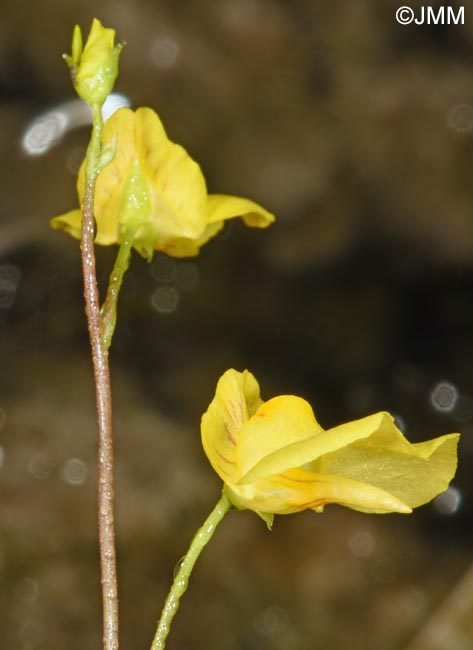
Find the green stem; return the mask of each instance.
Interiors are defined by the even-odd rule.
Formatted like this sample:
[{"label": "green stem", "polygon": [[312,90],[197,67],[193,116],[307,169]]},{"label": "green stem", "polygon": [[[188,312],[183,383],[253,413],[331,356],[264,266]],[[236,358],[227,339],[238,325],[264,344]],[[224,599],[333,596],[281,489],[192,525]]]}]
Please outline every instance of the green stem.
[{"label": "green stem", "polygon": [[195,536],[185,557],[181,560],[179,569],[165,603],[154,639],[151,646],[151,650],[164,650],[167,637],[169,633],[172,621],[179,607],[180,599],[187,589],[189,579],[196,561],[200,554],[215,532],[216,528],[232,505],[226,496],[223,492],[221,497],[213,510]]},{"label": "green stem", "polygon": [[96,181],[99,173],[99,162],[101,150],[102,116],[100,105],[94,105],[92,109],[93,113],[93,125],[91,139],[87,150],[85,188],[82,212],[82,223],[81,246],[85,304],[91,347],[95,381],[98,424],[98,525],[103,608],[103,650],[118,650],[118,602],[113,503],[114,503],[112,405],[108,353],[102,341],[99,296],[97,281],[94,243],[95,231],[94,202]]},{"label": "green stem", "polygon": [[117,302],[124,275],[128,268],[130,259],[133,238],[129,234],[120,245],[114,267],[110,276],[109,284],[105,301],[101,309],[101,330],[102,342],[106,350],[109,349],[115,328],[117,316]]}]

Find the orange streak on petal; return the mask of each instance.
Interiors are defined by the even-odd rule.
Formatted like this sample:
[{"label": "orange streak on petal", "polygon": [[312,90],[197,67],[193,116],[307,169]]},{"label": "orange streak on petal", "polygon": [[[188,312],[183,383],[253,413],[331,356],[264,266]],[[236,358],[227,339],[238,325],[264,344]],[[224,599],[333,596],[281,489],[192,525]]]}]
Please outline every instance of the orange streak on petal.
[{"label": "orange streak on petal", "polygon": [[225,462],[229,464],[234,466],[235,465],[235,461],[232,461],[227,458],[221,454],[221,453],[214,445],[214,450],[219,457]]},{"label": "orange streak on petal", "polygon": [[231,433],[229,428],[227,424],[225,422],[224,426],[229,440],[234,447],[236,444],[236,440],[232,434]]},{"label": "orange streak on petal", "polygon": [[288,480],[291,482],[293,482],[307,484],[324,483],[324,481],[320,479],[305,479],[295,478],[291,476],[287,476],[287,475],[283,473],[279,473],[281,474],[275,475],[280,477],[283,479]]}]

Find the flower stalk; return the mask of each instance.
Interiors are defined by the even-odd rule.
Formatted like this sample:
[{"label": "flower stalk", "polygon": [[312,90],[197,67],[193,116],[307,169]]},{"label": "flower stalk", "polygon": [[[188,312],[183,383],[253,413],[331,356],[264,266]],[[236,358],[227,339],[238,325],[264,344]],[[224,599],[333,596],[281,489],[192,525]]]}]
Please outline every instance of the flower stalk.
[{"label": "flower stalk", "polygon": [[112,273],[111,273],[106,297],[101,309],[101,331],[102,341],[105,351],[109,349],[115,328],[117,316],[117,304],[119,292],[122,284],[124,275],[129,266],[131,251],[133,240],[132,236],[127,236],[121,243]]},{"label": "flower stalk", "polygon": [[171,589],[167,597],[161,616],[154,639],[151,646],[151,650],[164,650],[172,621],[179,607],[180,599],[187,589],[189,579],[195,564],[202,551],[212,537],[218,525],[231,507],[231,503],[224,492],[211,513],[196,534],[191,544],[187,553],[181,561]]},{"label": "flower stalk", "polygon": [[98,174],[101,145],[102,120],[101,105],[92,105],[93,125],[92,134],[87,153],[85,188],[82,215],[81,247],[85,305],[92,355],[95,384],[99,434],[98,443],[98,521],[103,608],[103,650],[118,650],[118,599],[114,523],[113,444],[112,415],[112,404],[108,352],[102,336],[102,331],[96,270],[94,238],[95,230],[94,207],[95,186]]}]

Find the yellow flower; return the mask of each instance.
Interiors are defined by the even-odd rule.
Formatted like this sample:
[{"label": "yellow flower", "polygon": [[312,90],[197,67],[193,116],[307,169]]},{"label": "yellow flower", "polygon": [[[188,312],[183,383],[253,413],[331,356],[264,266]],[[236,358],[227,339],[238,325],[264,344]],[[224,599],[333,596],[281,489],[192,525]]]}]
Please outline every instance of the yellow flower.
[{"label": "yellow flower", "polygon": [[64,55],[67,64],[71,71],[74,86],[78,95],[90,105],[102,105],[112,90],[118,73],[118,58],[124,43],[114,46],[115,30],[104,28],[98,19],[94,19],[91,28],[85,47],[82,46],[82,36],[80,28],[77,24],[73,30],[72,49],[72,55]]},{"label": "yellow flower", "polygon": [[[207,193],[205,179],[199,166],[182,147],[170,141],[157,114],[149,108],[140,108],[135,112],[125,108],[114,113],[104,125],[102,142],[105,147],[111,147],[116,139],[116,151],[113,159],[98,176],[94,206],[97,225],[96,243],[106,245],[116,244],[131,236],[134,248],[145,258],[150,259],[155,249],[175,257],[197,256],[200,248],[223,227],[223,221],[240,215],[248,226],[263,228],[274,222],[274,216],[257,204],[245,198]],[[54,228],[63,230],[80,239],[81,211],[78,209],[53,219],[51,223]],[[85,160],[79,172],[77,187],[80,205],[84,199]]]},{"label": "yellow flower", "polygon": [[391,414],[382,412],[324,431],[316,420],[309,404],[297,396],[283,395],[262,403],[258,384],[252,373],[229,370],[219,380],[214,398],[202,419],[202,440],[205,452],[214,469],[224,482],[226,494],[237,508],[254,510],[271,526],[273,514],[287,514],[309,509],[321,512],[326,504],[335,503],[368,513],[410,513],[412,509],[428,502],[447,488],[456,471],[458,434],[454,433],[417,444],[410,444],[395,425]]}]

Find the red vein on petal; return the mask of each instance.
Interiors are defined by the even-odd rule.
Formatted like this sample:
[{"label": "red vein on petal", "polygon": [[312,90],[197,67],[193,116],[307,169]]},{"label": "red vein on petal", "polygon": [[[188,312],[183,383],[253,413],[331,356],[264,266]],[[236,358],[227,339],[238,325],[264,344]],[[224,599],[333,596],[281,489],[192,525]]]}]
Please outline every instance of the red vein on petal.
[{"label": "red vein on petal", "polygon": [[236,440],[234,436],[233,436],[227,423],[225,421],[224,423],[224,427],[227,434],[229,440],[232,445],[235,446],[236,444]]},{"label": "red vein on petal", "polygon": [[219,457],[225,462],[230,465],[235,466],[235,461],[230,460],[223,455],[221,453],[214,445],[214,450]]}]

